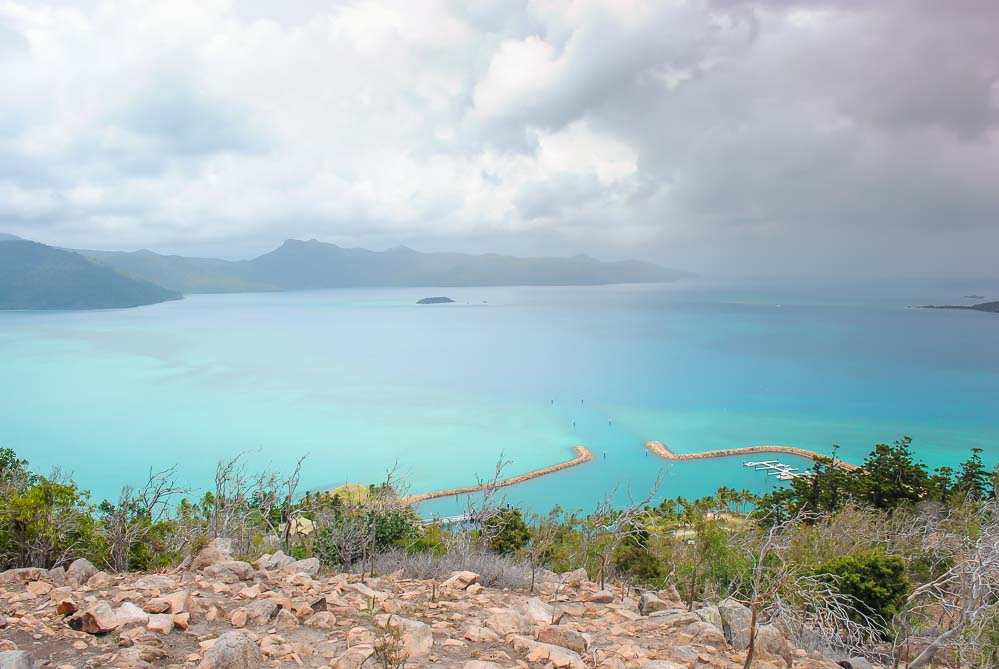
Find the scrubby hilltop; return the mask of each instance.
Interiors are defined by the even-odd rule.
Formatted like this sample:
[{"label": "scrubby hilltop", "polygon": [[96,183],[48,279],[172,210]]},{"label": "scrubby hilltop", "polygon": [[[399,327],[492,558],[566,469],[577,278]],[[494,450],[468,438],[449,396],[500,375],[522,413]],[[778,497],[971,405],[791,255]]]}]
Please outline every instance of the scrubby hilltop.
[{"label": "scrubby hilltop", "polygon": [[[0,600],[5,613],[0,667],[198,667],[202,669],[255,669],[259,667],[462,667],[469,669],[512,667],[698,669],[743,667],[749,641],[750,611],[732,600],[687,611],[675,591],[641,592],[618,585],[602,591],[581,569],[559,576],[545,571],[532,594],[526,586],[513,590],[497,579],[462,570],[437,580],[415,580],[401,574],[364,579],[354,574],[322,574],[317,559],[294,560],[280,552],[264,555],[253,564],[232,559],[225,542],[215,541],[181,568],[168,573],[110,575],[79,559],[66,569],[17,569],[0,573]],[[841,665],[792,648],[775,627],[762,626],[757,633],[755,668],[841,669]],[[869,666],[855,659],[856,668]]]},{"label": "scrubby hilltop", "polygon": [[133,307],[180,299],[180,294],[145,281],[137,280],[74,253],[29,241],[13,239],[0,239],[0,309],[92,309]]}]

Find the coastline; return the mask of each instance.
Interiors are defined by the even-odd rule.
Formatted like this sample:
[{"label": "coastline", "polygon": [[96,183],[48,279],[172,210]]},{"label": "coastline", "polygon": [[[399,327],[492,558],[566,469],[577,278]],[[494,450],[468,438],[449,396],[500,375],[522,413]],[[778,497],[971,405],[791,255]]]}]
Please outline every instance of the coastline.
[{"label": "coastline", "polygon": [[478,492],[491,487],[505,487],[518,484],[523,482],[590,462],[594,459],[592,452],[584,446],[578,445],[572,449],[576,454],[575,458],[510,478],[495,482],[442,490],[407,496],[404,502],[414,504],[434,499]]},{"label": "coastline", "polygon": [[764,445],[707,451],[696,453],[676,453],[670,450],[664,443],[657,441],[650,441],[645,444],[647,449],[659,457],[667,460],[676,461],[693,460],[763,453],[782,453],[806,458],[815,461],[822,459],[831,461],[833,465],[845,471],[858,471],[859,466],[845,461],[839,460],[832,461],[829,457],[813,451],[796,447],[777,445]]}]

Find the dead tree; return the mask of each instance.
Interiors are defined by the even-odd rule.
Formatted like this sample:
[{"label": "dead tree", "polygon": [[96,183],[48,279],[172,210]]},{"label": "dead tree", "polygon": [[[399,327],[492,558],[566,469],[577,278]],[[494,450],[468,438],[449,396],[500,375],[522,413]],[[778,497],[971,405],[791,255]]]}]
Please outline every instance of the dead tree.
[{"label": "dead tree", "polygon": [[947,648],[955,648],[966,654],[974,654],[981,645],[981,636],[985,622],[999,611],[999,502],[994,500],[982,506],[983,525],[977,533],[969,533],[963,550],[954,557],[956,563],[938,578],[917,588],[908,598],[912,613],[935,613],[942,623],[941,630],[909,665],[909,669],[918,669],[930,663],[936,654]]},{"label": "dead tree", "polygon": [[100,507],[103,517],[102,532],[108,541],[108,565],[114,572],[128,571],[132,548],[149,537],[157,524],[165,520],[170,511],[170,502],[176,496],[187,491],[176,484],[177,469],[175,465],[160,472],[151,472],[144,486],[138,489],[128,486],[123,487],[117,503],[104,502]]},{"label": "dead tree", "polygon": [[585,564],[590,549],[594,548],[597,552],[600,589],[604,588],[611,560],[616,550],[626,538],[635,536],[641,522],[648,513],[645,508],[655,498],[662,483],[663,474],[661,470],[645,498],[636,503],[629,495],[629,505],[620,509],[615,508],[616,489],[601,501],[583,523],[582,538],[582,560]]}]

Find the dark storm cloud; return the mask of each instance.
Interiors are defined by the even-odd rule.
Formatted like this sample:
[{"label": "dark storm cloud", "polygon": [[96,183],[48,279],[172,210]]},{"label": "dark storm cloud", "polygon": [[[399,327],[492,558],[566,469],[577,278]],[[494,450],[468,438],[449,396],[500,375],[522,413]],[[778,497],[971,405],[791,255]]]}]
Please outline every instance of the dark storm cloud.
[{"label": "dark storm cloud", "polygon": [[411,240],[466,250],[639,256],[703,272],[995,273],[988,249],[999,242],[999,6],[991,0],[768,0],[667,0],[350,2],[230,3],[222,0],[80,5],[63,2],[12,3],[0,11],[0,126],[0,215],[20,235],[91,246],[204,249],[265,247],[286,237],[316,237],[353,244],[388,246]]}]

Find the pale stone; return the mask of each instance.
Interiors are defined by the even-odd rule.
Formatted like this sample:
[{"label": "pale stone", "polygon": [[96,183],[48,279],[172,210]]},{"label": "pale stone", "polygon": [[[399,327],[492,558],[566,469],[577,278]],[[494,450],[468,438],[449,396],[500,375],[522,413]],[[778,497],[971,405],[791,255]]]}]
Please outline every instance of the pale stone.
[{"label": "pale stone", "polygon": [[145,612],[153,614],[169,612],[171,607],[171,601],[161,597],[155,597],[157,598],[152,598],[146,602],[143,608]]},{"label": "pale stone", "polygon": [[105,602],[98,602],[87,609],[73,615],[68,621],[69,626],[73,629],[91,634],[102,634],[112,631],[118,627],[119,623],[110,605]]},{"label": "pale stone", "polygon": [[162,575],[151,574],[142,577],[134,583],[134,588],[142,590],[167,590],[175,588],[177,584],[173,579]]},{"label": "pale stone", "polygon": [[231,613],[230,618],[230,624],[236,628],[242,628],[246,626],[248,619],[248,615],[245,609],[241,608],[238,608]]},{"label": "pale stone", "polygon": [[67,569],[65,578],[67,583],[75,587],[79,587],[85,583],[98,572],[98,571],[90,561],[84,558],[80,558],[72,562]]},{"label": "pale stone", "polygon": [[180,591],[160,596],[164,600],[169,604],[168,612],[172,614],[176,614],[191,610],[193,607],[193,600],[188,590],[180,590]]},{"label": "pale stone", "polygon": [[150,614],[146,627],[151,631],[163,634],[168,634],[172,631],[174,626],[173,617],[171,614]]},{"label": "pale stone", "polygon": [[64,616],[68,616],[76,613],[79,609],[78,605],[73,599],[67,598],[62,598],[57,604],[57,613]]},{"label": "pale stone", "polygon": [[143,625],[148,622],[149,614],[144,611],[134,604],[130,602],[125,602],[115,611],[115,616],[120,626],[137,625]]},{"label": "pale stone", "polygon": [[26,591],[35,596],[39,596],[47,594],[54,588],[51,583],[44,581],[34,581],[27,584]]},{"label": "pale stone", "polygon": [[333,613],[326,611],[320,611],[308,617],[305,621],[306,626],[315,627],[322,629],[330,629],[336,625],[336,618]]},{"label": "pale stone", "polygon": [[217,579],[229,584],[252,579],[254,575],[254,568],[248,563],[240,561],[224,561],[212,564],[204,568],[204,574],[206,578]]},{"label": "pale stone", "polygon": [[314,578],[320,572],[320,562],[317,558],[313,557],[305,559],[294,561],[283,568],[282,571],[292,573],[304,573]]},{"label": "pale stone", "polygon": [[18,568],[0,572],[0,585],[23,584],[33,581],[44,580],[49,578],[49,574],[47,570],[39,568]]},{"label": "pale stone", "polygon": [[607,590],[599,590],[586,598],[586,602],[597,603],[610,603],[614,601],[616,597],[613,593]]},{"label": "pale stone", "polygon": [[751,613],[749,609],[735,600],[727,599],[719,604],[718,608],[723,621],[722,630],[727,641],[737,650],[746,650],[749,644]]},{"label": "pale stone", "polygon": [[697,610],[694,613],[703,621],[711,624],[720,629],[723,629],[723,623],[721,615],[717,606],[708,606]]},{"label": "pale stone", "polygon": [[696,641],[701,644],[711,646],[718,648],[725,648],[727,644],[726,638],[721,630],[709,623],[701,621],[697,621],[690,624],[685,631]]},{"label": "pale stone", "polygon": [[34,658],[28,651],[14,650],[0,652],[0,669],[33,669],[37,666]]},{"label": "pale stone", "polygon": [[109,574],[103,571],[98,571],[89,578],[86,582],[87,586],[96,590],[109,588],[115,583],[114,578]]},{"label": "pale stone", "polygon": [[579,587],[584,583],[588,581],[588,574],[584,568],[580,568],[575,570],[563,573],[561,577],[561,581],[564,585],[572,587]]},{"label": "pale stone", "polygon": [[232,560],[232,543],[230,539],[216,538],[211,541],[208,545],[200,550],[192,559],[190,566],[191,570],[198,571],[215,564],[230,561]]},{"label": "pale stone", "polygon": [[295,558],[288,556],[282,551],[278,550],[272,555],[266,553],[259,558],[254,563],[257,569],[269,571],[276,571],[295,562]]},{"label": "pale stone", "polygon": [[494,631],[502,637],[512,634],[516,634],[524,632],[529,629],[529,625],[524,616],[518,612],[510,610],[498,610],[485,620],[485,626]]},{"label": "pale stone", "polygon": [[433,635],[430,626],[423,622],[397,617],[392,617],[390,624],[398,626],[401,631],[401,639],[409,659],[428,656],[433,645]]},{"label": "pale stone", "polygon": [[500,641],[500,636],[491,629],[474,625],[471,625],[466,628],[464,638],[474,642],[479,642],[494,643]]},{"label": "pale stone", "polygon": [[660,599],[655,593],[649,592],[643,592],[639,598],[638,609],[642,615],[647,616],[654,612],[674,608],[669,604]]},{"label": "pale stone", "polygon": [[228,632],[221,635],[207,652],[197,669],[258,669],[264,665],[263,655],[255,642],[245,634],[237,632]]},{"label": "pale stone", "polygon": [[276,627],[281,628],[295,627],[300,624],[296,616],[289,609],[282,608],[277,613],[274,623]]},{"label": "pale stone", "polygon": [[538,638],[540,642],[551,644],[567,648],[581,654],[585,652],[588,644],[582,634],[570,628],[560,625],[544,627],[539,631]]},{"label": "pale stone", "polygon": [[335,660],[330,666],[334,669],[360,669],[367,661],[373,652],[373,648],[369,646],[362,646],[358,647],[353,647]]},{"label": "pale stone", "polygon": [[534,663],[550,663],[554,667],[561,669],[587,669],[585,664],[577,653],[569,649],[554,645],[531,640],[524,637],[515,636],[512,641],[514,648],[519,651],[525,652],[527,661]]},{"label": "pale stone", "polygon": [[557,623],[559,618],[554,606],[549,605],[538,598],[534,597],[527,600],[522,612],[526,620],[533,625],[547,625]]},{"label": "pale stone", "polygon": [[442,583],[442,587],[463,590],[467,589],[469,586],[478,582],[480,578],[478,574],[468,571],[456,571],[451,573],[449,577]]}]

